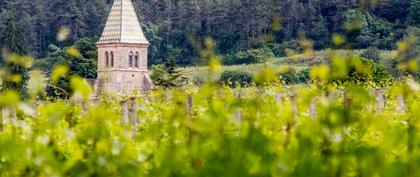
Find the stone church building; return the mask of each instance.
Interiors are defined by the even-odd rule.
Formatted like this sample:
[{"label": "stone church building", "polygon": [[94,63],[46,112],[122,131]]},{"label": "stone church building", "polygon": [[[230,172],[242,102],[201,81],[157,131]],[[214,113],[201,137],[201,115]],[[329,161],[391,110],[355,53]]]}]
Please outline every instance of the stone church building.
[{"label": "stone church building", "polygon": [[142,92],[152,89],[153,85],[149,76],[147,65],[148,48],[150,44],[146,38],[143,32],[131,0],[114,0],[114,2],[109,15],[104,29],[100,39],[97,43],[98,53],[98,77],[95,84],[95,91],[97,95],[104,93],[111,94],[124,95]]}]

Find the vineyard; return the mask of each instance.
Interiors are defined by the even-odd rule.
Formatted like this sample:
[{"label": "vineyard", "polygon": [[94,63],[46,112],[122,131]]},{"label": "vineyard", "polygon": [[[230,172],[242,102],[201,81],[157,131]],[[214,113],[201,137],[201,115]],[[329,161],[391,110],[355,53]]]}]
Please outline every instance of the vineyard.
[{"label": "vineyard", "polygon": [[[289,176],[304,177],[308,176],[331,177],[418,176],[420,163],[420,85],[412,75],[417,73],[418,61],[406,56],[410,43],[401,42],[394,52],[400,77],[391,77],[383,67],[356,54],[342,55],[332,53],[319,62],[306,66],[309,82],[302,84],[287,84],[283,78],[293,65],[280,65],[276,67],[265,65],[248,76],[253,80],[247,84],[241,85],[227,77],[226,83],[215,80],[214,76],[223,70],[219,57],[210,45],[203,49],[202,54],[209,64],[202,76],[208,75],[203,83],[189,83],[179,86],[168,79],[166,85],[146,92],[131,95],[105,94],[99,95],[83,78],[68,71],[70,66],[56,65],[49,74],[31,68],[33,61],[31,57],[12,54],[6,56],[6,64],[0,70],[1,85],[0,102],[0,176],[65,176],[91,177],[95,176],[148,177],[204,177]],[[81,53],[73,47],[65,52],[72,57]],[[68,83],[69,91],[56,86],[61,82]],[[27,78],[19,74],[28,71]],[[303,56],[312,54],[309,50]],[[176,69],[169,69],[177,75]],[[27,85],[21,84],[24,79]],[[208,38],[207,43],[213,42]]]},{"label": "vineyard", "polygon": [[94,0],[0,0],[0,177],[420,177],[420,0],[246,0],[195,1],[187,0]]},{"label": "vineyard", "polygon": [[[83,99],[84,85],[78,85],[76,92],[82,98],[62,101],[33,101],[21,102],[13,92],[5,92],[1,95],[2,119],[0,138],[0,176],[186,176],[391,176],[416,176],[419,172],[420,148],[420,101],[419,85],[409,79],[404,83],[385,90],[351,86],[340,89],[327,89],[318,84],[290,87],[274,84],[267,86],[244,88],[222,87],[209,83],[201,87],[187,87],[165,90],[158,89],[141,96],[122,98]],[[73,84],[84,84],[74,79]]]}]

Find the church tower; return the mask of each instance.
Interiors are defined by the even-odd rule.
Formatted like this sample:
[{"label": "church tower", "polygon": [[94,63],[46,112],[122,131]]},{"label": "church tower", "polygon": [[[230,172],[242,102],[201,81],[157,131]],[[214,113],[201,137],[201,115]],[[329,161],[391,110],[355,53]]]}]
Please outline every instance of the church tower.
[{"label": "church tower", "polygon": [[151,89],[153,85],[149,76],[147,65],[148,47],[150,45],[143,32],[131,0],[114,0],[114,2],[107,20],[104,30],[100,39],[97,43],[98,53],[98,77],[95,89],[97,94],[105,93],[112,94],[131,94],[135,92],[143,92]]}]

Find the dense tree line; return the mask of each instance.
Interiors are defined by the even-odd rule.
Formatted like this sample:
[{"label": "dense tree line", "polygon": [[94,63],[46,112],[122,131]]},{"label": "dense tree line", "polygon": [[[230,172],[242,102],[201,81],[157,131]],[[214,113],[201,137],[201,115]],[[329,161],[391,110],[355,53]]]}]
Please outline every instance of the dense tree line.
[{"label": "dense tree line", "polygon": [[[194,48],[202,38],[209,36],[215,39],[218,45],[218,52],[227,56],[242,56],[239,52],[255,49],[270,48],[276,56],[284,55],[283,48],[292,46],[297,39],[306,38],[314,41],[314,48],[321,49],[331,47],[331,35],[337,33],[346,35],[351,48],[364,48],[372,46],[381,49],[389,49],[394,48],[396,42],[404,36],[409,26],[420,26],[420,0],[378,0],[373,3],[369,0],[203,0],[133,0],[137,12],[141,18],[144,30],[152,45],[150,49],[150,64],[162,63],[170,59],[181,65],[200,64],[198,54]],[[15,17],[18,25],[22,27],[21,33],[24,37],[24,43],[29,53],[41,58],[49,56],[50,43],[62,48],[74,44],[80,37],[88,37],[94,40],[98,39],[101,33],[113,0],[0,0],[0,40],[5,38],[7,25],[4,21],[8,19],[10,14]],[[57,42],[56,37],[59,28],[64,25],[71,29],[71,38],[64,42]]]}]

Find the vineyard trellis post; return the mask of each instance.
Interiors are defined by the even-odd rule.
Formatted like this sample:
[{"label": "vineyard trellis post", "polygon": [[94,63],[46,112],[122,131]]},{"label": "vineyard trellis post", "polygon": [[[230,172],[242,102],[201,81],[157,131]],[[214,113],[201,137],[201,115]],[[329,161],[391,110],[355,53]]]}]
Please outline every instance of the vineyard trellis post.
[{"label": "vineyard trellis post", "polygon": [[97,106],[98,105],[101,103],[101,99],[96,97],[92,99],[93,105]]},{"label": "vineyard trellis post", "polygon": [[[236,117],[237,119],[240,123],[241,125],[243,120],[242,114],[242,110],[241,109],[237,109],[235,112]],[[240,100],[241,98],[241,93],[237,93],[236,95],[236,99]]]},{"label": "vineyard trellis post", "polygon": [[397,110],[401,112],[403,112],[405,108],[405,99],[403,95],[398,95],[397,98],[397,106],[398,104]]},{"label": "vineyard trellis post", "polygon": [[350,105],[350,101],[349,99],[347,89],[346,91],[345,89],[341,91],[342,101],[342,103],[344,107],[345,108],[347,109]]},{"label": "vineyard trellis post", "polygon": [[5,128],[8,117],[9,112],[7,108],[3,107],[1,111],[0,127],[2,132],[6,131],[5,130]]},{"label": "vineyard trellis post", "polygon": [[120,102],[122,114],[122,122],[124,125],[128,125],[129,121],[128,109],[128,105],[127,100],[124,100]]},{"label": "vineyard trellis post", "polygon": [[278,112],[279,112],[279,116],[281,116],[282,112],[282,109],[281,111],[283,104],[283,99],[284,99],[281,95],[280,93],[275,93],[274,98],[276,102],[280,105],[280,108]]},{"label": "vineyard trellis post", "polygon": [[191,117],[193,114],[193,107],[194,101],[193,103],[193,98],[192,94],[188,94],[186,104],[186,112],[187,116]]},{"label": "vineyard trellis post", "polygon": [[132,97],[130,100],[130,117],[129,115],[130,119],[130,125],[131,123],[133,133],[137,132],[138,122],[138,110],[137,99],[136,97]]},{"label": "vineyard trellis post", "polygon": [[312,118],[316,118],[317,116],[317,97],[315,96],[311,99],[309,108],[310,110],[310,115]]},{"label": "vineyard trellis post", "polygon": [[327,91],[327,98],[330,100],[335,100],[336,96],[335,98],[335,92],[333,91]]},{"label": "vineyard trellis post", "polygon": [[384,94],[382,89],[377,89],[375,90],[376,102],[376,113],[378,113],[382,112],[382,111],[385,107],[385,99]]},{"label": "vineyard trellis post", "polygon": [[281,95],[278,93],[277,92],[274,96],[275,100],[279,103],[278,104],[282,105],[283,104],[283,100]]},{"label": "vineyard trellis post", "polygon": [[292,112],[293,117],[296,118],[298,115],[298,109],[297,100],[297,96],[296,94],[292,94],[291,96],[290,94],[290,101]]},{"label": "vineyard trellis post", "polygon": [[15,105],[10,111],[11,111],[11,122],[14,123],[17,121],[17,110]]}]

